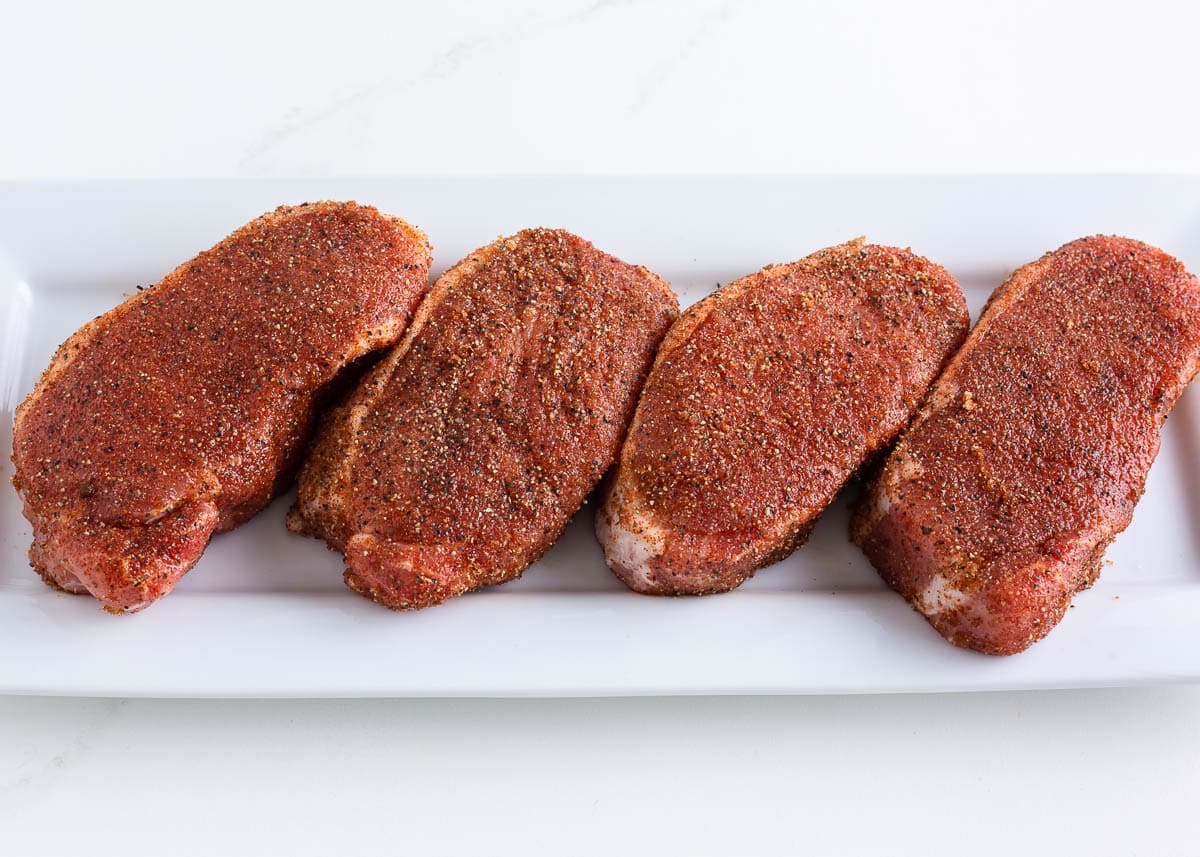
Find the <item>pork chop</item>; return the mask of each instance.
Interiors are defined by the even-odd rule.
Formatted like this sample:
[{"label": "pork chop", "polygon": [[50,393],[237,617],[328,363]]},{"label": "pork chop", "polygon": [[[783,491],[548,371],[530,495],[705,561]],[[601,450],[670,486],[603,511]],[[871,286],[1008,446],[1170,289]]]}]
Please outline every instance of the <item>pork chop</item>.
[{"label": "pork chop", "polygon": [[169,592],[199,558],[213,533],[230,530],[247,520],[290,482],[323,396],[349,365],[400,338],[427,287],[431,252],[425,235],[402,220],[354,203],[323,202],[280,208],[257,219],[76,332],[60,348],[27,400],[17,409],[14,430],[14,482],[34,530],[30,562],[48,584],[76,593],[90,592],[111,612],[137,611]]},{"label": "pork chop", "polygon": [[568,232],[533,228],[476,251],[437,279],[405,338],[323,422],[314,449],[301,474],[297,504],[288,519],[291,530],[318,536],[345,555],[345,583],[354,590],[392,609],[425,608],[467,591],[516,578],[553,543],[615,458],[658,343],[677,314],[677,302],[667,284],[643,268],[626,264]]},{"label": "pork chop", "polygon": [[1177,260],[1146,244],[1120,237],[1098,236],[1077,240],[1016,271],[995,293],[965,344],[936,383],[920,413],[869,488],[852,524],[852,535],[887,582],[953,644],[992,654],[1015,654],[1045,636],[1062,618],[1075,593],[1096,581],[1107,544],[1128,525],[1158,449],[1161,425],[1200,363],[1200,284]]},{"label": "pork chop", "polygon": [[906,250],[866,244],[857,240],[821,251],[798,262],[768,268],[731,283],[686,311],[665,338],[622,452],[619,468],[595,523],[609,566],[630,589],[647,594],[709,594],[736,588],[758,568],[783,559],[804,542],[817,517],[846,482],[904,428],[925,391],[965,334],[969,319],[961,290],[943,268]]}]

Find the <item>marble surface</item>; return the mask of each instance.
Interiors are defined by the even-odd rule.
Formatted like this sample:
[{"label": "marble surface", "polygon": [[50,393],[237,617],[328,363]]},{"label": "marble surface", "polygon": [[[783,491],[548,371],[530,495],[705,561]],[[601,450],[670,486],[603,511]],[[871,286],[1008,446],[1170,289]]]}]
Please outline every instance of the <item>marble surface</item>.
[{"label": "marble surface", "polygon": [[[811,173],[1119,171],[1200,173],[1200,113],[1194,106],[1196,12],[1177,3],[927,3],[601,2],[289,3],[5,4],[0,32],[0,178],[537,173]],[[146,854],[597,853],[662,851],[700,853],[1026,853],[1194,854],[1194,797],[1200,789],[1200,687],[912,697],[472,701],[203,702],[0,698],[0,854]],[[5,640],[4,657],[22,657],[21,640]]]},{"label": "marble surface", "polygon": [[925,697],[351,702],[198,702],[0,699],[0,854],[526,854],[1146,854],[1194,854],[1194,798],[1200,789],[1200,691],[1193,687],[1162,689]]},{"label": "marble surface", "polygon": [[5,132],[0,135],[0,177],[487,173],[812,173],[1056,171],[1198,171],[1200,164],[1193,97],[1195,11],[1180,3],[1146,0],[1135,7],[1091,2],[1012,2],[996,15],[970,2],[771,3],[722,0],[584,0],[438,3],[310,2],[171,4],[120,1],[112,3],[7,4],[0,62],[4,83]]}]

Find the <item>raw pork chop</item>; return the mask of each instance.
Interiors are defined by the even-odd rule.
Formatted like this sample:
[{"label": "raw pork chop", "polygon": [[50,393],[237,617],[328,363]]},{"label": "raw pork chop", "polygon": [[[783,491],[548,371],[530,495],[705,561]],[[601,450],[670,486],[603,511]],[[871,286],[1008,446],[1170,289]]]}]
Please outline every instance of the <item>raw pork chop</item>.
[{"label": "raw pork chop", "polygon": [[400,219],[354,203],[325,202],[276,210],[259,218],[79,330],[60,348],[30,396],[17,410],[14,431],[15,483],[35,532],[30,561],[48,584],[73,592],[89,592],[112,612],[139,610],[170,591],[199,558],[211,535],[241,525],[289,483],[325,393],[348,365],[400,338],[427,287],[430,250],[424,235]]}]

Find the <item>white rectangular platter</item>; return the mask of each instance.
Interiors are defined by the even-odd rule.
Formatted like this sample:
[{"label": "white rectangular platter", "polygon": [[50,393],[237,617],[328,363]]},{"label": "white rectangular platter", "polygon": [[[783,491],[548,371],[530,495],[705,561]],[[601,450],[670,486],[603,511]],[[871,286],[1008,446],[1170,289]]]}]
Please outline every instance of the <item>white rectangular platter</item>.
[{"label": "white rectangular platter", "polygon": [[435,273],[496,236],[534,225],[564,227],[669,279],[685,307],[730,279],[856,236],[911,248],[945,265],[963,286],[974,314],[1010,270],[1075,237],[1100,232],[1126,234],[1163,247],[1200,272],[1200,179],[1157,177],[952,177],[948,178],[392,179],[20,183],[0,185],[0,679],[0,693],[136,696],[512,696],[936,691],[1119,685],[1200,680],[1200,391],[1190,389],[1167,425],[1161,452],[1132,525],[1111,547],[1103,574],[1047,639],[1018,657],[992,658],[952,648],[884,586],[847,537],[848,490],[823,517],[807,546],[734,592],[700,599],[655,599],[628,593],[606,569],[585,507],[556,546],[518,581],[417,613],[388,612],[342,587],[339,558],[319,542],[288,535],[282,517],[292,498],[283,496],[246,527],[218,538],[173,594],[137,616],[110,617],[90,599],[53,592],[37,579],[25,559],[31,533],[9,481],[12,414],[59,343],[79,326],[258,214],[279,204],[326,198],[353,198],[403,216],[428,231],[435,248]]}]

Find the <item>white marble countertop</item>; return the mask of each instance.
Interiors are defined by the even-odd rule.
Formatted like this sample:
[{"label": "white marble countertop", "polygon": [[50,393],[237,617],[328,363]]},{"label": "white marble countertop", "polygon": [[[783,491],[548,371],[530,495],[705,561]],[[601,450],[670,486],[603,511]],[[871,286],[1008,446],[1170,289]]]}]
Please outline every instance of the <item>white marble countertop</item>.
[{"label": "white marble countertop", "polygon": [[[627,173],[1200,172],[1200,113],[1194,106],[1196,13],[1173,4],[1011,3],[820,4],[599,0],[508,4],[217,3],[169,8],[124,0],[108,4],[9,4],[3,13],[1,179],[258,175]],[[610,853],[627,850],[705,853],[1031,853],[1194,854],[1194,803],[1200,784],[1200,687],[1050,693],[824,698],[448,701],[202,702],[0,698],[0,854],[135,854]],[[4,657],[21,657],[20,640],[7,640]]]}]

